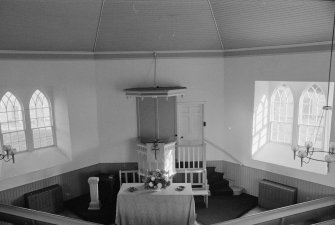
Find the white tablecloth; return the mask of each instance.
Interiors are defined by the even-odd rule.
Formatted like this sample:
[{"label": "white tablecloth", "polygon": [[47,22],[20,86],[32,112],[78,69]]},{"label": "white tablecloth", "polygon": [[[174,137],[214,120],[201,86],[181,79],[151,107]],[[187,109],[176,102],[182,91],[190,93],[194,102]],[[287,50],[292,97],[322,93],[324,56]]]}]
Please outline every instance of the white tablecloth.
[{"label": "white tablecloth", "polygon": [[[116,219],[115,223],[118,225],[194,225],[196,216],[195,211],[195,204],[192,192],[191,184],[172,183],[169,187],[160,191],[146,190],[143,183],[123,183],[117,196]],[[175,191],[176,187],[182,185],[186,187],[183,191]],[[136,187],[138,190],[134,192],[128,192],[128,187]]]}]

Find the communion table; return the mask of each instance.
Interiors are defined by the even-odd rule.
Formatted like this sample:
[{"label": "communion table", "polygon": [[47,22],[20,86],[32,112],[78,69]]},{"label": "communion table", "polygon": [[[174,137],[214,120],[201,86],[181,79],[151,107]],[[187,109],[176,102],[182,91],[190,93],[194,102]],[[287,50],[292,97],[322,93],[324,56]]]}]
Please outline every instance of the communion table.
[{"label": "communion table", "polygon": [[[195,210],[195,204],[192,192],[191,184],[187,183],[173,183],[165,189],[158,191],[144,189],[144,183],[123,183],[117,196],[116,219],[115,223],[118,225],[194,225],[196,217]],[[181,191],[177,191],[176,188],[181,185],[186,187]],[[132,193],[128,190],[131,187],[138,189]]]}]

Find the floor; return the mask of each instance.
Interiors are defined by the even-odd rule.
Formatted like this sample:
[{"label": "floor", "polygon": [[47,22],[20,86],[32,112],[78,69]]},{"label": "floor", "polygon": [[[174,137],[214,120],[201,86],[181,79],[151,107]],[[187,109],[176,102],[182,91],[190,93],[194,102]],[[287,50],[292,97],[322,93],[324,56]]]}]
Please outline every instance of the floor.
[{"label": "floor", "polygon": [[[198,225],[209,225],[225,221],[239,217],[257,205],[258,199],[253,196],[245,194],[241,194],[240,196],[209,196],[209,206],[210,207],[206,208],[202,196],[195,196],[196,212]],[[78,200],[75,206],[77,207],[76,210],[80,209],[85,210],[80,213],[89,218],[88,220],[94,221],[94,214],[90,212],[87,212],[86,203],[83,203],[89,200],[85,197]],[[110,221],[108,222],[99,222],[105,224],[112,225],[114,220],[110,218],[110,214],[103,220],[105,210],[102,210],[102,212],[97,212],[100,221]],[[80,219],[77,215],[69,210],[65,210],[67,211],[62,215],[73,218]],[[76,202],[75,201],[71,201],[72,205]],[[107,211],[110,212],[110,210]]]}]

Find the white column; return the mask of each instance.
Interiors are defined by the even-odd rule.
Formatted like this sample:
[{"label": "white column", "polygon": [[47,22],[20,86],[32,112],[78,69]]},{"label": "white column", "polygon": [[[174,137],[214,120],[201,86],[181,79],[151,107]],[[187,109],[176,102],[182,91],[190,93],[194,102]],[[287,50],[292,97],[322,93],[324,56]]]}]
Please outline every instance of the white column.
[{"label": "white column", "polygon": [[99,195],[98,186],[99,178],[97,177],[89,177],[88,181],[90,188],[90,197],[91,201],[89,205],[88,210],[100,210],[100,206]]}]

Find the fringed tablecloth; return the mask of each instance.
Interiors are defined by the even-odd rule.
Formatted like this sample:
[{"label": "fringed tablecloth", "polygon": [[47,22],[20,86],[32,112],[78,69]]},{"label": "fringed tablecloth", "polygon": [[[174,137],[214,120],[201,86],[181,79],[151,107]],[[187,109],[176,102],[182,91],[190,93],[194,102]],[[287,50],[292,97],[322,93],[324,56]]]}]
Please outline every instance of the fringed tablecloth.
[{"label": "fringed tablecloth", "polygon": [[[195,204],[192,192],[191,184],[172,183],[169,187],[160,191],[146,190],[143,183],[123,183],[117,197],[116,218],[115,224],[120,225],[194,225],[196,216],[195,211]],[[176,188],[181,185],[185,186],[184,191],[177,191]],[[127,189],[134,186],[138,191],[131,192]]]}]

